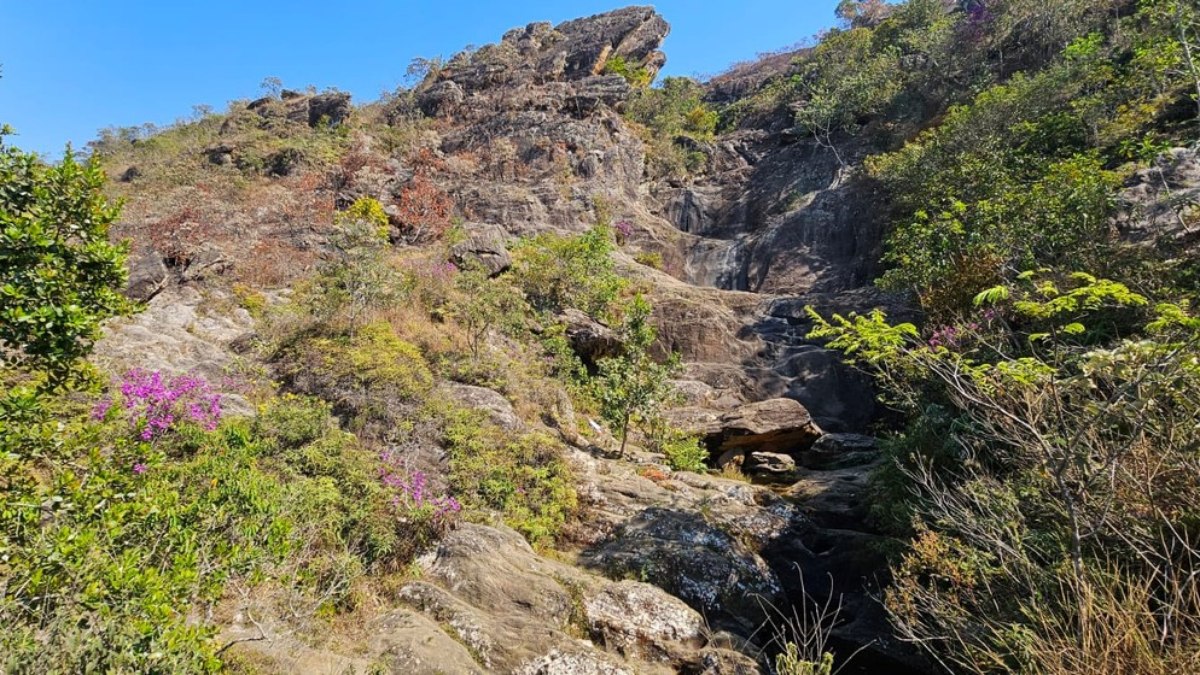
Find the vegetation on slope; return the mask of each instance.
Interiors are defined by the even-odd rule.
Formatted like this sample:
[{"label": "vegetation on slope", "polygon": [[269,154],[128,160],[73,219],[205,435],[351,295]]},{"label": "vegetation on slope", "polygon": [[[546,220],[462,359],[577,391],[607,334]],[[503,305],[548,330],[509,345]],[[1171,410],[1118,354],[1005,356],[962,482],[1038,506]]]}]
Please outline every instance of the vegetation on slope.
[{"label": "vegetation on slope", "polygon": [[843,2],[852,21],[799,60],[797,72],[741,106],[793,105],[797,123],[830,148],[864,135],[886,151],[867,160],[868,171],[889,191],[894,207],[883,287],[913,292],[929,319],[924,327],[889,324],[883,313],[815,320],[814,337],[827,339],[877,377],[884,396],[908,421],[888,442],[894,462],[877,476],[875,501],[880,522],[910,539],[896,562],[886,604],[898,629],[949,669],[977,672],[1174,672],[1195,670],[1200,659],[1194,523],[1200,508],[1195,455],[1200,418],[1200,321],[1194,314],[1196,250],[1167,231],[1153,246],[1131,246],[1111,225],[1118,190],[1128,174],[1167,148],[1196,142],[1199,72],[1190,56],[1200,44],[1200,13],[1192,4],[1172,1],[1035,3],[1018,0],[946,4],[914,0],[892,7]]}]

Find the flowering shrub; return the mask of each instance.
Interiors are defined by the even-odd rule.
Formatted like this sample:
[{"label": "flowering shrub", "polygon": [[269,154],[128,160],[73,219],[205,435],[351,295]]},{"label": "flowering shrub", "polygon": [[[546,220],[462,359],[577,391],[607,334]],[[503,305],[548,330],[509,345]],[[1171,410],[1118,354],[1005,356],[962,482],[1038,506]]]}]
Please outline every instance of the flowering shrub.
[{"label": "flowering shrub", "polygon": [[92,416],[95,420],[105,419],[118,400],[125,413],[129,425],[141,440],[150,442],[185,423],[193,423],[208,431],[216,430],[221,418],[221,397],[204,378],[190,374],[164,375],[159,371],[146,371],[135,369],[126,373],[120,381],[118,398],[106,397],[100,400],[93,409]]},{"label": "flowering shrub", "polygon": [[461,504],[450,494],[438,494],[429,486],[427,476],[424,472],[417,470],[409,471],[399,453],[384,451],[381,455],[382,464],[379,470],[381,483],[392,492],[392,505],[398,509],[405,508],[421,516],[427,516],[435,525],[439,525],[461,510]]},{"label": "flowering shrub", "polygon": [[619,243],[623,243],[629,240],[633,233],[633,226],[631,222],[627,220],[619,220],[613,226],[613,228]]},{"label": "flowering shrub", "polygon": [[423,258],[404,261],[401,266],[405,290],[412,295],[426,307],[431,308],[443,305],[449,297],[459,270],[453,262]]}]

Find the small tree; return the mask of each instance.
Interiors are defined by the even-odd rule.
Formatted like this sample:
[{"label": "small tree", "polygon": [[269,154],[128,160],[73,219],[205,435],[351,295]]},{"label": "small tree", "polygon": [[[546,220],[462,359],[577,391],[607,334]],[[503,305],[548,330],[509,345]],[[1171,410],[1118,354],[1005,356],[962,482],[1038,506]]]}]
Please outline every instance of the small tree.
[{"label": "small tree", "polygon": [[505,279],[491,279],[487,270],[478,264],[466,264],[455,279],[455,285],[460,294],[452,309],[453,316],[467,331],[469,347],[474,361],[478,362],[481,348],[492,328],[498,324],[520,321],[525,312],[525,304],[520,292]]},{"label": "small tree", "polygon": [[3,137],[11,131],[6,127],[0,128],[0,361],[46,370],[53,387],[68,382],[80,359],[87,355],[98,337],[102,320],[129,312],[133,305],[120,293],[127,280],[126,245],[109,243],[108,228],[119,215],[119,206],[108,201],[103,192],[105,176],[95,156],[80,164],[69,146],[61,163],[47,166],[34,155],[3,145]]},{"label": "small tree", "polygon": [[323,267],[316,283],[319,307],[326,320],[340,314],[344,315],[353,333],[367,311],[383,302],[396,289],[396,275],[386,259],[388,240],[388,219],[378,201],[364,196],[335,218],[337,228],[330,240],[333,256]]},{"label": "small tree", "polygon": [[632,302],[621,330],[623,352],[620,356],[603,359],[598,362],[599,373],[594,382],[594,391],[604,417],[619,433],[621,439],[620,452],[624,455],[630,424],[646,424],[657,420],[663,407],[678,397],[670,378],[679,370],[679,356],[675,352],[663,363],[656,362],[648,351],[656,338],[656,331],[648,322],[651,311],[649,303],[640,294]]}]

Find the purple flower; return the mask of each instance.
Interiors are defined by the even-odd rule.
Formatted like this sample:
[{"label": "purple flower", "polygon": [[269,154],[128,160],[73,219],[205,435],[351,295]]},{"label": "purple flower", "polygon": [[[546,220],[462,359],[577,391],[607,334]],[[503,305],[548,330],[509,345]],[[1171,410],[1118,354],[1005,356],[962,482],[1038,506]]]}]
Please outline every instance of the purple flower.
[{"label": "purple flower", "polygon": [[[170,431],[182,420],[197,424],[207,431],[216,430],[222,414],[220,394],[214,391],[209,383],[202,378],[191,374],[165,376],[159,371],[148,372],[135,369],[125,374],[118,387],[129,423],[142,441],[150,441]],[[93,417],[100,420],[112,404],[111,399],[103,399],[93,411]]]},{"label": "purple flower", "polygon": [[448,516],[461,510],[461,505],[454,497],[447,494],[436,495],[429,484],[428,476],[420,470],[408,470],[404,465],[403,459],[396,453],[384,451],[379,455],[382,463],[379,470],[381,484],[392,492],[391,503],[396,509],[431,509],[433,521],[440,521]]},{"label": "purple flower", "polygon": [[148,469],[147,465],[141,462],[133,464],[132,473],[136,475],[141,475],[145,473]]},{"label": "purple flower", "polygon": [[103,420],[113,405],[113,399],[106,397],[100,400],[93,408],[91,414],[91,418],[95,421]]},{"label": "purple flower", "polygon": [[613,226],[619,240],[623,241],[628,239],[633,233],[633,226],[631,222],[627,220],[619,220]]}]

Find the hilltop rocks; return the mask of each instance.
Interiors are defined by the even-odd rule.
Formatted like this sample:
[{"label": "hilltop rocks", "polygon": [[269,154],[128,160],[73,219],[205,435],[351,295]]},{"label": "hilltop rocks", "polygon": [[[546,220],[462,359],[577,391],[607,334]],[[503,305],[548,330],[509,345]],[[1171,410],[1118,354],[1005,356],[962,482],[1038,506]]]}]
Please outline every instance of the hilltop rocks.
[{"label": "hilltop rocks", "polygon": [[565,22],[557,27],[556,31],[564,36],[568,49],[564,52],[563,73],[568,79],[579,79],[599,72],[609,58],[618,57],[645,65],[655,72],[665,63],[665,56],[657,50],[669,32],[669,25],[651,6],[629,7],[606,13]]},{"label": "hilltop rocks", "polygon": [[463,101],[465,97],[462,87],[454,81],[442,81],[434,84],[420,91],[416,98],[418,108],[427,116],[435,117],[452,114]]},{"label": "hilltop rocks", "polygon": [[533,23],[505,34],[500,43],[456,55],[437,75],[437,82],[430,85],[425,92],[437,89],[442,97],[453,90],[442,83],[453,82],[466,94],[502,86],[579,81],[600,74],[609,59],[619,57],[636,66],[647,68],[653,76],[666,61],[659,49],[669,30],[667,22],[650,7],[630,7],[566,22],[554,27],[544,22]]},{"label": "hilltop rocks", "polygon": [[651,7],[632,7],[567,22],[555,27],[541,21],[507,32],[499,43],[458,54],[416,90],[416,104],[427,116],[478,119],[493,116],[499,111],[541,111],[587,117],[601,107],[618,107],[633,91],[621,75],[602,75],[606,62],[620,57],[631,67],[645,69],[652,77],[666,61],[659,48],[670,27]]},{"label": "hilltop rocks", "polygon": [[245,107],[266,121],[282,118],[292,122],[301,123],[314,128],[323,123],[333,126],[339,125],[347,119],[353,110],[350,94],[335,91],[318,94],[303,94],[292,91],[286,91],[278,98],[268,96],[254,100]]}]

